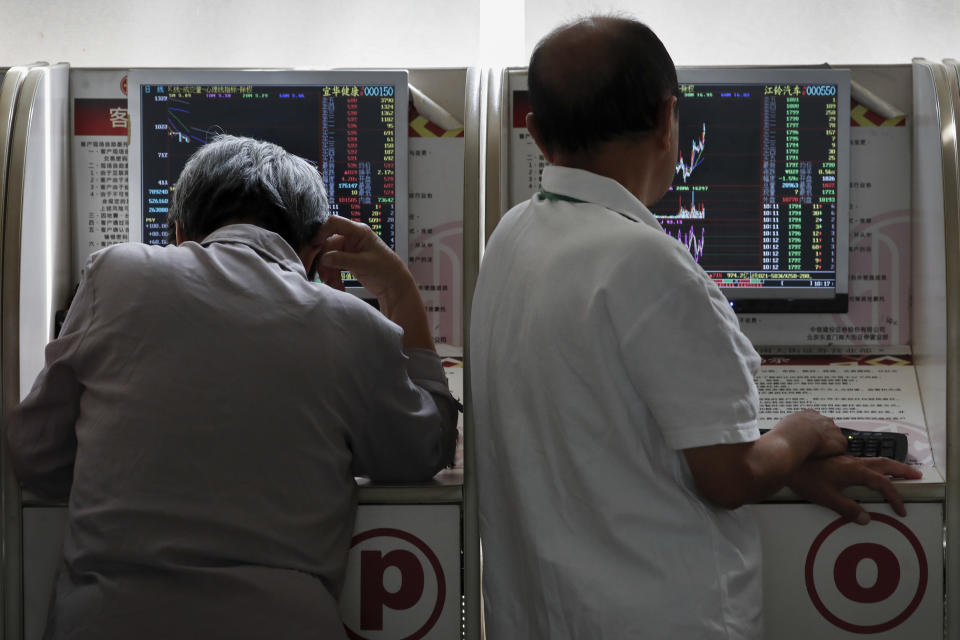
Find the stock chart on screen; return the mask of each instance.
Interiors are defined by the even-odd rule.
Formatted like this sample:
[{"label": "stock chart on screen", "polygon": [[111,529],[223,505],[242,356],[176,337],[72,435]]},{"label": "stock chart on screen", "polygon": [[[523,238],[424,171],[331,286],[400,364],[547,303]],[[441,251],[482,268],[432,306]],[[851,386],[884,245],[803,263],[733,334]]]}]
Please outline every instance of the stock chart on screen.
[{"label": "stock chart on screen", "polygon": [[846,218],[849,130],[849,76],[844,72],[817,70],[680,70],[679,147],[673,184],[661,201],[651,208],[666,232],[679,240],[730,299],[835,298],[846,293]]}]

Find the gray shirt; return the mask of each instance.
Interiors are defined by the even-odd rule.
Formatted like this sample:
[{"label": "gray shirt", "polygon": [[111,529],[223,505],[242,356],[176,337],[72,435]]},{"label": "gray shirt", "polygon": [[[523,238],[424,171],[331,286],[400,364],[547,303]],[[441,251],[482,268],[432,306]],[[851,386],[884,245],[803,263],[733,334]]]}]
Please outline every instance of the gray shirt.
[{"label": "gray shirt", "polygon": [[229,225],[198,242],[161,248],[137,244],[118,245],[92,255],[59,338],[47,345],[45,366],[28,397],[12,414],[6,433],[22,485],[54,497],[69,497],[69,524],[48,638],[121,637],[344,638],[335,602],[342,584],[357,502],[356,475],[389,482],[424,481],[453,460],[457,405],[449,393],[440,361],[432,351],[402,348],[402,330],[362,300],[308,280],[296,254],[278,235],[252,225]]}]

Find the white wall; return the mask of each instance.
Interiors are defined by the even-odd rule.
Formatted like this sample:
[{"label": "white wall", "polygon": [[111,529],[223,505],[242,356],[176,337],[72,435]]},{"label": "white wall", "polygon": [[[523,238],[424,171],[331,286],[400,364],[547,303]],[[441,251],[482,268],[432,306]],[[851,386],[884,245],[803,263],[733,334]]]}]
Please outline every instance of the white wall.
[{"label": "white wall", "polygon": [[617,10],[628,12],[651,27],[661,38],[677,65],[817,64],[822,63],[867,64],[909,63],[915,56],[938,60],[948,57],[960,57],[960,2],[954,0],[688,0],[669,2],[653,2],[649,0],[622,0],[618,2],[598,2],[586,0],[526,0],[525,46],[528,53],[539,39],[559,23],[587,13]]},{"label": "white wall", "polygon": [[0,66],[41,60],[70,62],[74,66],[97,67],[159,66],[282,67],[384,66],[404,67],[524,64],[534,43],[559,22],[589,11],[623,9],[651,25],[666,43],[677,64],[906,63],[916,55],[933,59],[960,56],[960,1],[951,0],[685,0],[671,3],[640,0],[601,2],[579,0],[165,0],[0,0]]},{"label": "white wall", "polygon": [[499,17],[515,4],[507,0],[148,0],[0,0],[0,67],[36,61],[68,61],[72,66],[91,67],[170,66],[265,67],[305,66],[322,68],[341,66],[421,67],[499,64],[505,59],[523,58],[523,8],[516,9],[516,21],[502,21]]}]

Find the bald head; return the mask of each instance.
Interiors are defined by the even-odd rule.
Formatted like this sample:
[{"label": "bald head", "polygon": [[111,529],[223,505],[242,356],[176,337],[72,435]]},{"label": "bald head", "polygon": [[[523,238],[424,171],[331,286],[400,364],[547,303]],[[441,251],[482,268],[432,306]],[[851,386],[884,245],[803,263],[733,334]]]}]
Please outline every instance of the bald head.
[{"label": "bald head", "polygon": [[663,102],[678,93],[675,67],[663,44],[646,25],[627,18],[603,16],[583,19],[557,28],[538,43],[531,58],[528,76],[531,108],[536,118],[543,143],[550,152],[577,152],[589,150],[591,146],[620,138],[641,137],[657,128],[659,108]]}]

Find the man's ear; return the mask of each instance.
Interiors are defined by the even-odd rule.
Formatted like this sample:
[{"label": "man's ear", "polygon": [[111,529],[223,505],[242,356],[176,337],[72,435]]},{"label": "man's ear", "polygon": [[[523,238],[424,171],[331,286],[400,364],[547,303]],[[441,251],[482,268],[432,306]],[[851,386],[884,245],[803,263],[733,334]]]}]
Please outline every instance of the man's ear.
[{"label": "man's ear", "polygon": [[298,254],[307,275],[308,279],[312,279],[315,275],[317,263],[321,257],[322,245],[307,243],[301,249]]},{"label": "man's ear", "polygon": [[537,146],[548,162],[553,163],[553,153],[549,151],[543,141],[542,134],[539,127],[539,123],[532,111],[526,115],[525,124],[530,134],[533,138]]},{"label": "man's ear", "polygon": [[315,270],[322,255],[326,241],[330,235],[329,231],[325,233],[323,229],[324,225],[319,225],[312,237],[308,238],[298,252],[298,255],[305,269],[308,279],[313,279],[316,272]]},{"label": "man's ear", "polygon": [[678,101],[676,96],[670,96],[669,98],[662,101],[658,107],[656,133],[656,144],[658,149],[665,150],[672,150],[674,130],[676,125],[677,111],[677,103]]},{"label": "man's ear", "polygon": [[181,245],[186,239],[181,226],[179,220],[174,220],[175,232],[175,242],[177,246]]}]

